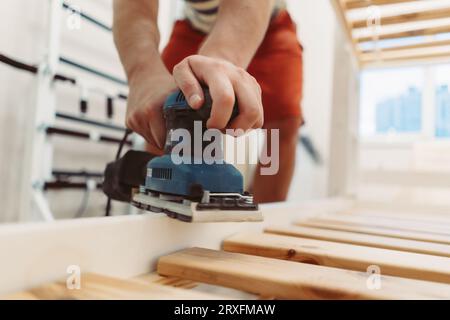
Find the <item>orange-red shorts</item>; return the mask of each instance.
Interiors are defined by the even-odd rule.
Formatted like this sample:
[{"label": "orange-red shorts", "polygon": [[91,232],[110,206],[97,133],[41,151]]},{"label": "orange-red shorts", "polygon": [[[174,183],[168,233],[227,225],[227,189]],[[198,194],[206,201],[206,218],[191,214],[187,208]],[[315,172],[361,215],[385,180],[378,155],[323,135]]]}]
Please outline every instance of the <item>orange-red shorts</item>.
[{"label": "orange-red shorts", "polygon": [[[303,77],[302,48],[298,40],[296,32],[296,26],[287,11],[282,11],[272,20],[264,39],[247,70],[250,74],[256,78],[262,89],[265,122],[295,117],[303,119],[301,107]],[[174,66],[188,56],[196,54],[205,38],[205,34],[194,29],[187,20],[176,21],[169,43],[162,53],[163,61],[171,72]]]}]

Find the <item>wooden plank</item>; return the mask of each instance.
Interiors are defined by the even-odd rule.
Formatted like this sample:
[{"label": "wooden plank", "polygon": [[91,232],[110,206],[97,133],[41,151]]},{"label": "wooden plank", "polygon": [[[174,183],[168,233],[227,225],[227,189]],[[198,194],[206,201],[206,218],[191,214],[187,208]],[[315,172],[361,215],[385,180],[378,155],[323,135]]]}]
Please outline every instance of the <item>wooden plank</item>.
[{"label": "wooden plank", "polygon": [[289,236],[337,242],[386,249],[425,254],[446,257],[450,258],[450,246],[448,245],[431,243],[412,240],[398,239],[386,237],[363,234],[343,231],[339,231],[313,228],[297,226],[280,226],[276,227],[269,227],[265,229],[265,232],[275,234]]},{"label": "wooden plank", "polygon": [[436,235],[427,233],[410,231],[403,231],[401,230],[362,226],[347,225],[343,224],[334,223],[327,221],[315,221],[310,219],[308,220],[304,220],[296,221],[295,225],[317,228],[324,229],[336,230],[341,231],[346,231],[371,235],[383,236],[388,237],[420,241],[450,245],[450,240],[448,236]]},{"label": "wooden plank", "polygon": [[352,216],[335,214],[323,215],[308,220],[318,222],[329,222],[348,225],[367,227],[373,227],[385,229],[392,229],[406,231],[420,232],[428,234],[440,235],[447,236],[450,242],[450,226],[437,225],[430,223],[420,223],[412,221],[404,220],[399,221],[394,219],[377,217],[372,218],[370,217],[362,217],[355,215]]},{"label": "wooden plank", "polygon": [[[450,40],[432,40],[434,41],[429,41],[417,43],[418,44],[400,45],[385,47],[381,48],[381,52],[386,52],[404,50],[411,50],[415,49],[432,48],[436,47],[449,46],[450,44]],[[360,53],[364,54],[371,53],[375,53],[377,52],[371,49],[366,49],[368,50],[364,50]]]},{"label": "wooden plank", "polygon": [[283,299],[437,299],[445,299],[450,297],[450,285],[386,276],[381,277],[381,288],[377,290],[369,290],[367,286],[368,275],[364,273],[333,268],[234,253],[197,248],[192,248],[159,258],[158,271],[161,275],[180,277],[191,280],[238,289],[266,296],[273,296]]},{"label": "wooden plank", "polygon": [[[382,26],[397,24],[432,20],[450,17],[450,8],[439,8],[425,11],[411,12],[390,16],[381,17],[380,22]],[[350,26],[354,29],[361,28],[368,28],[367,19],[360,19],[362,20],[352,21]]]},{"label": "wooden plank", "polygon": [[[376,62],[397,61],[413,59],[424,59],[438,57],[450,57],[450,45],[445,47],[437,47],[422,49],[404,50],[384,52],[382,51],[378,53],[376,52],[371,53],[367,54],[362,54],[360,57],[362,63],[371,62]],[[440,177],[438,181],[440,181],[444,178]],[[436,183],[432,185],[436,188]],[[447,187],[448,185],[448,181],[446,181]]]},{"label": "wooden plank", "polygon": [[350,10],[355,9],[365,8],[370,6],[372,5],[376,5],[378,6],[395,4],[411,2],[418,1],[422,1],[420,0],[348,0],[346,1],[345,2],[345,8]]},{"label": "wooden plank", "polygon": [[288,260],[325,266],[365,272],[371,265],[380,266],[382,274],[421,280],[440,282],[450,284],[450,258],[376,248],[303,238],[260,233],[241,233],[225,240],[223,246],[225,251],[256,255],[272,258]]},{"label": "wooden plank", "polygon": [[[388,218],[393,220],[402,221],[414,221],[418,223],[432,223],[438,225],[450,225],[450,214],[446,214],[438,213],[429,210],[425,212],[421,213],[413,212],[411,210],[400,208],[395,209],[395,208],[390,209],[380,208],[372,208],[357,207],[346,210],[343,210],[339,212],[342,215],[354,216],[375,217]],[[445,212],[450,212],[450,208],[446,207]]]},{"label": "wooden plank", "polygon": [[400,58],[395,59],[377,60],[361,62],[362,67],[366,69],[383,67],[384,68],[395,68],[411,66],[416,66],[419,64],[428,63],[441,64],[445,64],[450,62],[450,53],[436,53],[434,54],[428,54],[420,56],[407,56]]},{"label": "wooden plank", "polygon": [[[433,35],[442,34],[450,32],[450,26],[446,25],[442,26],[433,27],[425,28],[419,28],[405,31],[388,33],[382,33],[376,37],[380,40],[394,39],[414,37],[420,36]],[[355,39],[358,43],[369,42],[373,41],[373,36],[364,36]]]},{"label": "wooden plank", "polygon": [[107,300],[129,299],[138,300],[181,300],[190,299],[194,300],[217,299],[223,299],[223,297],[165,286],[153,284],[143,284],[136,281],[131,281],[94,274],[83,274],[81,278],[81,289],[77,290],[68,290],[65,281],[61,281],[41,286],[25,292],[4,297],[6,299],[28,299],[51,300],[64,300],[68,299],[85,300],[90,300],[94,299]]},{"label": "wooden plank", "polygon": [[156,284],[186,289],[192,289],[198,286],[198,284],[192,281],[179,278],[175,277],[167,277],[161,276],[156,273],[149,273],[151,274],[146,274],[130,279],[145,285],[152,284]]}]

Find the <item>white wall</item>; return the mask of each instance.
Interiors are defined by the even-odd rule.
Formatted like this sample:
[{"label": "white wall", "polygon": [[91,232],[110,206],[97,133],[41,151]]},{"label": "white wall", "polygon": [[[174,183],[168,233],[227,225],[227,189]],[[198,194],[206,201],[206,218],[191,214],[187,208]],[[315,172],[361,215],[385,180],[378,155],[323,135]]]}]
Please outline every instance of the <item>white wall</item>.
[{"label": "white wall", "polygon": [[323,159],[323,165],[319,166],[314,164],[302,148],[297,151],[297,167],[290,195],[290,200],[321,198],[328,195],[328,191],[330,156],[330,132],[333,101],[335,54],[335,36],[337,25],[333,9],[329,1],[325,0],[304,1],[290,0],[288,4],[291,15],[298,24],[298,31],[300,40],[304,47],[304,97],[302,105],[306,124],[301,130],[304,134],[309,135],[319,151]]}]

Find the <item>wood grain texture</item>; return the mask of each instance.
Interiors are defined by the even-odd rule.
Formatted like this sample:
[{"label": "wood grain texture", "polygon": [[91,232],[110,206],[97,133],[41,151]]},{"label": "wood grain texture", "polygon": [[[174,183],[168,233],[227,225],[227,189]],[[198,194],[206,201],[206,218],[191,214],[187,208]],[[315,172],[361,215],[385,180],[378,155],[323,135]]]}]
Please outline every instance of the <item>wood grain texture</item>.
[{"label": "wood grain texture", "polygon": [[152,284],[156,284],[186,289],[192,289],[198,286],[198,284],[192,281],[179,278],[175,277],[169,277],[161,276],[156,273],[149,273],[151,274],[146,274],[130,279],[145,285]]},{"label": "wood grain texture", "polygon": [[[397,210],[392,209],[388,210],[384,209],[354,209],[352,210],[344,210],[339,213],[340,216],[356,216],[361,217],[382,218],[389,219],[397,221],[406,221],[419,223],[428,225],[427,224],[443,226],[446,225],[450,227],[450,214],[446,214],[429,212],[419,214],[415,213],[410,210],[401,209]],[[446,209],[450,211],[450,208]],[[449,44],[450,46],[450,39]]]},{"label": "wood grain texture", "polygon": [[374,227],[388,229],[393,229],[403,231],[409,231],[448,236],[450,240],[450,224],[443,224],[445,223],[438,224],[430,222],[418,222],[405,219],[401,220],[383,217],[364,217],[356,215],[351,216],[347,215],[334,214],[332,215],[322,215],[311,219],[310,221],[340,223],[348,225]]},{"label": "wood grain texture", "polygon": [[56,300],[116,300],[120,299],[131,300],[182,300],[186,299],[193,300],[225,299],[223,297],[165,286],[152,283],[144,284],[135,280],[125,280],[94,274],[83,274],[81,278],[81,290],[71,290],[67,289],[65,281],[61,281],[41,286],[28,291],[3,297],[3,299],[10,299],[15,300],[19,299]]},{"label": "wood grain texture", "polygon": [[369,266],[375,265],[380,267],[382,274],[414,279],[440,282],[450,284],[450,258],[405,252],[339,243],[327,241],[259,233],[240,233],[225,240],[223,246],[226,251],[257,255],[266,257],[300,262],[365,272]]},{"label": "wood grain texture", "polygon": [[379,248],[394,250],[432,255],[450,258],[450,245],[402,239],[393,238],[356,233],[345,231],[340,231],[314,228],[298,226],[281,226],[277,227],[269,227],[265,229],[265,232],[275,234],[296,237],[345,243],[365,246]]},{"label": "wood grain texture", "polygon": [[445,299],[450,297],[450,285],[385,276],[380,277],[382,285],[380,290],[370,290],[367,286],[368,275],[365,273],[307,264],[266,258],[256,256],[197,248],[185,250],[160,258],[158,265],[158,273],[206,283],[228,287],[267,296],[272,296],[282,299]]},{"label": "wood grain texture", "polygon": [[305,220],[303,219],[295,222],[295,225],[323,229],[354,232],[363,234],[390,237],[394,238],[414,240],[441,244],[450,245],[450,237],[443,235],[426,233],[415,231],[408,231],[392,229],[367,226],[362,226],[339,223],[333,223],[332,221],[311,219]]}]

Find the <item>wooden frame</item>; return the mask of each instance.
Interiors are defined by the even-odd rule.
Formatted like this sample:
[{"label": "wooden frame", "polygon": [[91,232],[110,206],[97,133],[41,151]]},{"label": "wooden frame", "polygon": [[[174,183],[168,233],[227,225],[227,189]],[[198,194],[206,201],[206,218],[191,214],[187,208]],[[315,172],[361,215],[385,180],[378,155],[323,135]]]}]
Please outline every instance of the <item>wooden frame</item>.
[{"label": "wooden frame", "polygon": [[[441,4],[439,0],[427,3],[420,0],[331,0],[337,13],[337,17],[347,34],[355,55],[361,67],[378,67],[417,63],[450,61],[450,41],[445,35],[450,33],[450,4],[442,0]],[[363,11],[375,6],[380,14],[380,16],[364,19],[365,16],[370,16]],[[374,23],[376,30],[370,30]],[[400,44],[396,43],[392,40],[399,40]],[[373,43],[373,48],[367,47]],[[418,4],[416,9],[414,3]],[[405,40],[407,44],[402,44]]]}]

